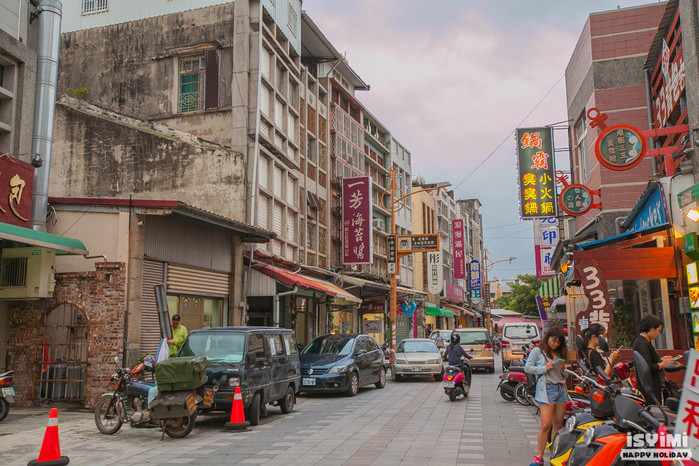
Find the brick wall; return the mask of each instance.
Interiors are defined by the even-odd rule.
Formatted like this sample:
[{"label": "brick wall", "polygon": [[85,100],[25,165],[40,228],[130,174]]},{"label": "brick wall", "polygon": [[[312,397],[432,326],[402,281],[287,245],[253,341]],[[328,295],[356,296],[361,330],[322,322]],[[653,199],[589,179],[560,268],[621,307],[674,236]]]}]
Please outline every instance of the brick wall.
[{"label": "brick wall", "polygon": [[123,355],[126,307],[126,268],[124,263],[103,262],[95,264],[95,271],[88,272],[55,274],[56,284],[53,298],[49,300],[27,301],[10,309],[10,327],[8,349],[9,367],[15,371],[16,402],[20,406],[28,406],[36,401],[36,384],[41,371],[40,363],[43,346],[45,316],[61,304],[69,304],[81,310],[88,321],[88,358],[86,370],[85,406],[90,408],[108,387],[108,378],[114,369],[113,357]]}]

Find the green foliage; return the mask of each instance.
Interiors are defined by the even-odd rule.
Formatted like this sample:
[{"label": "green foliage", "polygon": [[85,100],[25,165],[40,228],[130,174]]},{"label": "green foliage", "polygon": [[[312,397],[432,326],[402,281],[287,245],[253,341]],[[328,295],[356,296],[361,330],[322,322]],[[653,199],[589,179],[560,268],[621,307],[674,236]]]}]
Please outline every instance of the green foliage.
[{"label": "green foliage", "polygon": [[612,313],[614,329],[616,333],[617,340],[615,344],[627,347],[631,347],[638,332],[638,326],[634,316],[633,308],[630,303],[625,303],[614,308]]},{"label": "green foliage", "polygon": [[495,307],[499,309],[506,309],[511,310],[510,307],[512,299],[510,295],[506,295],[499,297],[495,302]]},{"label": "green foliage", "polygon": [[82,87],[78,89],[73,89],[69,87],[68,86],[67,91],[67,92],[71,94],[75,97],[80,99],[84,99],[87,92],[87,88],[86,87]]},{"label": "green foliage", "polygon": [[528,274],[518,275],[515,282],[510,286],[511,290],[510,299],[510,307],[507,309],[527,315],[538,316],[539,314],[535,298],[542,282],[534,275]]}]

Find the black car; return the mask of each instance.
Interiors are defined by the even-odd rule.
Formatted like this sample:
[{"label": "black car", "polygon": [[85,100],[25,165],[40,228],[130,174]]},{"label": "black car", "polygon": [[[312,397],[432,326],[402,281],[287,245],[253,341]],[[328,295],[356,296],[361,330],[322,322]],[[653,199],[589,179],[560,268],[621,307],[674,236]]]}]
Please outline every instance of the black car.
[{"label": "black car", "polygon": [[178,356],[194,356],[205,355],[209,361],[206,371],[208,378],[207,385],[215,387],[215,394],[212,410],[230,412],[236,386],[240,387],[247,420],[252,425],[257,425],[267,403],[278,405],[285,414],[292,411],[300,385],[300,367],[298,347],[292,330],[280,328],[258,327],[220,327],[194,330],[190,332],[181,347]]},{"label": "black car", "polygon": [[315,338],[304,348],[300,356],[302,380],[301,390],[305,392],[344,392],[350,396],[355,396],[358,392],[359,387],[375,383],[376,388],[384,388],[386,381],[386,369],[384,363],[384,355],[375,339],[369,335],[329,334]]}]

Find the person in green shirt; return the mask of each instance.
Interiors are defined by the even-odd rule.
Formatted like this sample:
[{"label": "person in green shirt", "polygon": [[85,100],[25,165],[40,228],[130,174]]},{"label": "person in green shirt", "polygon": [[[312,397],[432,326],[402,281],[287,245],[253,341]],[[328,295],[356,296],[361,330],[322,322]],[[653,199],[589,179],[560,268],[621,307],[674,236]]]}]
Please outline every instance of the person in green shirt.
[{"label": "person in green shirt", "polygon": [[187,335],[187,330],[180,322],[180,315],[177,314],[172,317],[172,338],[168,339],[169,351],[170,356],[175,356]]}]

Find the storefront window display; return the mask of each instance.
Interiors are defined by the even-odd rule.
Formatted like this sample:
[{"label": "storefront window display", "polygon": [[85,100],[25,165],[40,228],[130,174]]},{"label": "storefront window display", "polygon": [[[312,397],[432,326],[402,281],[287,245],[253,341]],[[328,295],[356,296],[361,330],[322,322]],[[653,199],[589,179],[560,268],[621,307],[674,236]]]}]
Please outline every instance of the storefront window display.
[{"label": "storefront window display", "polygon": [[226,299],[186,295],[167,295],[168,310],[171,317],[176,314],[180,315],[182,320],[182,324],[189,330],[227,325],[228,321]]},{"label": "storefront window display", "polygon": [[385,338],[384,313],[366,313],[362,315],[362,327],[359,332],[361,333],[369,335],[375,338],[381,345],[385,343]]},{"label": "storefront window display", "polygon": [[327,333],[338,334],[347,334],[352,333],[352,312],[337,310],[337,311],[328,312]]}]

